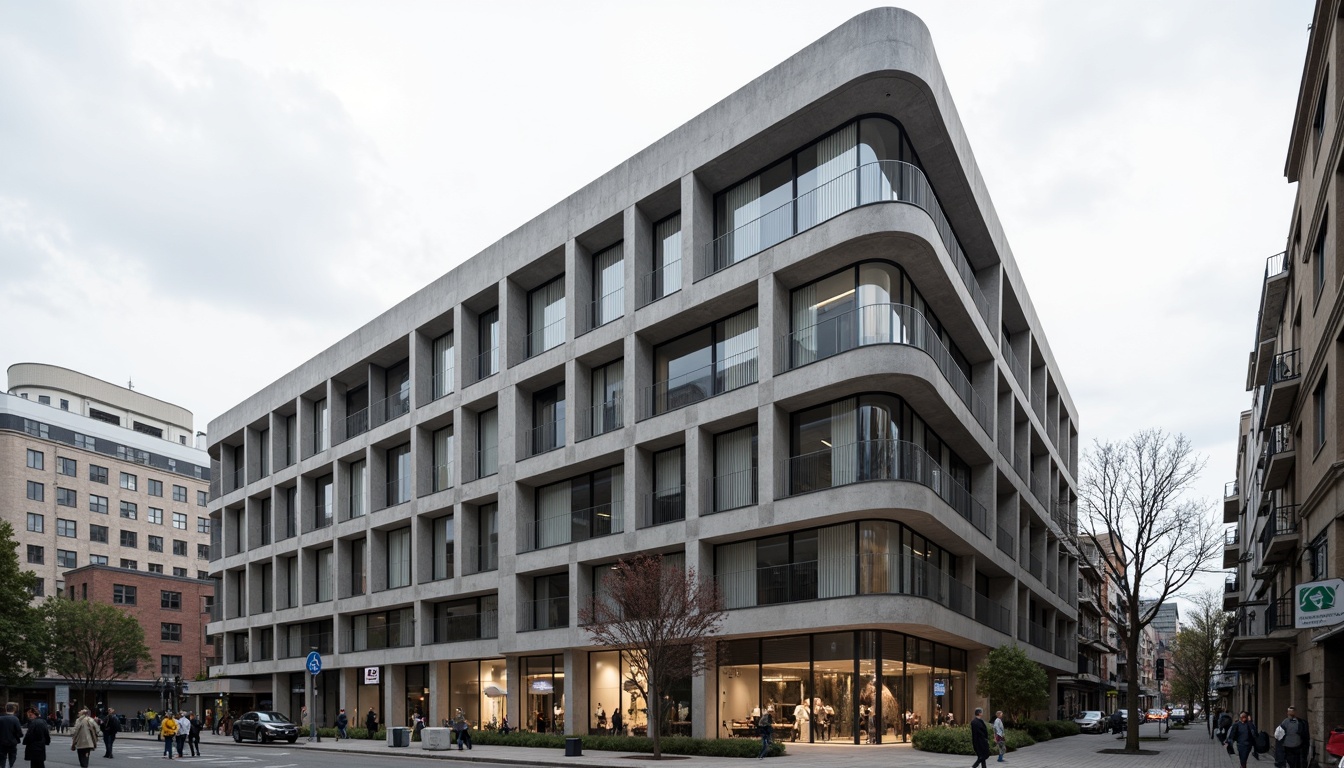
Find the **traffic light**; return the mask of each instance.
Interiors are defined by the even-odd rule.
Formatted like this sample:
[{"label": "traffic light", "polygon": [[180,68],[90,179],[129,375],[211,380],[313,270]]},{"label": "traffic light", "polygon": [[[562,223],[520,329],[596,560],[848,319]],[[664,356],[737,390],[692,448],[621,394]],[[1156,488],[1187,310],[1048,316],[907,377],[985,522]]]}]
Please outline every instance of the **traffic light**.
[{"label": "traffic light", "polygon": [[1156,660],[1156,672],[1155,679],[1162,682],[1165,678],[1165,661],[1162,657]]}]

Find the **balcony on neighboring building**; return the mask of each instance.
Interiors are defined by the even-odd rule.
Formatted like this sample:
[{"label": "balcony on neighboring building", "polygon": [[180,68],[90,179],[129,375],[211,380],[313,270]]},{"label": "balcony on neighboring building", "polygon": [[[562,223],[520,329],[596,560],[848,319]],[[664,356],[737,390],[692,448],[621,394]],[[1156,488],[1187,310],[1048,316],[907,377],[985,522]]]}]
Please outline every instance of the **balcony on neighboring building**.
[{"label": "balcony on neighboring building", "polygon": [[[1292,634],[1284,631],[1281,626],[1280,606],[1275,601],[1246,604],[1238,608],[1236,619],[1229,626],[1225,667],[1254,669],[1263,657],[1286,652],[1293,647]],[[1290,601],[1287,605],[1287,626],[1292,627],[1292,606]],[[1270,631],[1271,626],[1275,630],[1272,637]]]},{"label": "balcony on neighboring building", "polygon": [[1265,635],[1272,639],[1282,638],[1291,643],[1295,637],[1294,614],[1294,599],[1291,590],[1289,593],[1270,601],[1265,610]]},{"label": "balcony on neighboring building", "polygon": [[1223,610],[1228,611],[1235,610],[1239,602],[1240,594],[1240,585],[1238,575],[1234,573],[1226,575],[1223,597]]},{"label": "balcony on neighboring building", "polygon": [[1222,567],[1226,569],[1235,568],[1242,552],[1240,532],[1240,527],[1234,527],[1225,530],[1225,536]]},{"label": "balcony on neighboring building", "polygon": [[1255,358],[1256,362],[1251,371],[1252,382],[1248,382],[1248,389],[1265,380],[1266,370],[1271,360],[1289,284],[1292,263],[1287,253],[1283,252],[1267,258],[1260,308],[1257,320]]},{"label": "balcony on neighboring building", "polygon": [[1264,474],[1263,489],[1267,491],[1284,487],[1291,476],[1296,457],[1294,436],[1289,424],[1281,424],[1266,431],[1264,437],[1265,443],[1263,459],[1263,470]]},{"label": "balcony on neighboring building", "polygon": [[1266,521],[1260,537],[1261,562],[1265,565],[1272,565],[1288,560],[1298,545],[1297,504],[1277,506]]},{"label": "balcony on neighboring building", "polygon": [[1301,364],[1304,360],[1299,348],[1274,355],[1269,367],[1266,400],[1262,414],[1262,426],[1280,425],[1288,420],[1297,397],[1301,382]]},{"label": "balcony on neighboring building", "polygon": [[1241,499],[1239,487],[1237,480],[1225,484],[1224,500],[1223,507],[1224,523],[1230,524],[1237,522],[1241,506]]}]

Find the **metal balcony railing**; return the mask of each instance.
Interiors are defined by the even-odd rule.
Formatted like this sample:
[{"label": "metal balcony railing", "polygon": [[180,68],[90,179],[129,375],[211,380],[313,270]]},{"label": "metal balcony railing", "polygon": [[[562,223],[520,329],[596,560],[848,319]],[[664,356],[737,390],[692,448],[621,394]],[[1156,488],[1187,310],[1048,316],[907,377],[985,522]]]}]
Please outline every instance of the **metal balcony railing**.
[{"label": "metal balcony railing", "polygon": [[969,376],[957,366],[953,356],[922,312],[908,305],[893,303],[876,303],[861,306],[829,317],[819,323],[779,337],[776,356],[782,371],[795,369],[860,347],[879,345],[904,345],[918,348],[930,356],[943,376],[987,433],[992,433],[990,410],[974,391]]},{"label": "metal balcony railing", "polygon": [[565,317],[561,316],[550,323],[527,334],[527,358],[533,357],[558,346],[565,341]]},{"label": "metal balcony railing", "polygon": [[565,419],[561,418],[554,421],[542,424],[529,430],[525,438],[526,442],[526,456],[531,457],[563,447],[565,443]]},{"label": "metal balcony railing", "polygon": [[1025,392],[1029,391],[1029,378],[1025,367],[1016,355],[1007,336],[1001,337],[1001,350],[1006,361],[1013,375]]},{"label": "metal balcony railing", "polygon": [[579,409],[576,415],[576,440],[583,440],[613,431],[623,427],[624,406],[623,399],[619,394],[611,399],[593,406]]},{"label": "metal balcony railing", "polygon": [[1008,530],[1001,526],[997,526],[997,545],[1000,550],[1011,557],[1013,557],[1015,552],[1015,536]]},{"label": "metal balcony railing", "polygon": [[414,621],[407,621],[350,630],[343,634],[342,652],[356,652],[382,650],[397,648],[411,647],[415,645],[414,634]]},{"label": "metal balcony railing", "polygon": [[433,475],[432,492],[439,492],[450,488],[454,486],[453,462],[447,462],[435,464],[433,468]]},{"label": "metal balcony railing", "polygon": [[644,502],[641,506],[638,527],[642,529],[670,523],[685,519],[686,507],[686,486],[676,486],[653,491],[644,495]]},{"label": "metal balcony railing", "polygon": [[431,385],[432,399],[437,400],[453,392],[455,385],[455,366],[448,366],[443,370],[432,375]]},{"label": "metal balcony railing", "polygon": [[1240,591],[1239,579],[1237,574],[1228,574],[1225,578],[1225,593],[1230,594],[1236,593]]},{"label": "metal balcony railing", "polygon": [[1224,497],[1227,498],[1231,498],[1239,495],[1239,486],[1238,481],[1225,482]]},{"label": "metal balcony railing", "polygon": [[1011,613],[1008,608],[985,595],[977,593],[975,597],[975,617],[976,621],[1006,635],[1011,635]]},{"label": "metal balcony railing", "polygon": [[524,525],[522,551],[532,551],[624,532],[623,501],[616,500],[609,503],[597,505],[587,508],[538,517],[529,525]]},{"label": "metal balcony railing", "polygon": [[776,497],[782,498],[854,483],[886,480],[914,482],[928,487],[985,535],[989,536],[988,511],[934,459],[919,445],[901,440],[872,440],[840,445],[803,455],[784,459],[781,463]]},{"label": "metal balcony railing", "polygon": [[645,388],[641,400],[641,418],[647,418],[690,405],[758,381],[758,349],[754,347],[714,363],[657,383]]},{"label": "metal balcony railing", "polygon": [[758,470],[755,466],[751,468],[706,479],[706,491],[709,501],[707,512],[716,513],[753,505],[757,503]]},{"label": "metal balcony railing", "polygon": [[474,377],[470,383],[474,383],[485,379],[498,373],[500,369],[500,362],[499,347],[495,346],[478,354],[472,362],[471,373],[474,373]]},{"label": "metal balcony railing", "polygon": [[464,575],[498,571],[498,544],[493,542],[488,544],[462,547],[464,558]]},{"label": "metal balcony railing", "polygon": [[640,275],[638,286],[637,302],[639,307],[643,307],[680,290],[681,286],[682,268],[682,261],[678,259],[647,273]]},{"label": "metal balcony railing", "polygon": [[1237,546],[1240,542],[1240,527],[1233,527],[1225,530],[1225,546]]},{"label": "metal balcony railing", "polygon": [[1295,619],[1294,612],[1294,599],[1290,594],[1273,600],[1266,608],[1265,612],[1266,626],[1266,632],[1271,633],[1277,630],[1294,630]]},{"label": "metal balcony railing", "polygon": [[581,305],[579,323],[580,333],[586,333],[622,317],[624,313],[624,287],[620,286],[599,298],[585,304]]},{"label": "metal balcony railing", "polygon": [[1274,538],[1281,536],[1296,535],[1299,531],[1297,513],[1298,504],[1276,506],[1267,520],[1262,530],[1259,543],[1262,555],[1270,546]]},{"label": "metal balcony railing", "polygon": [[569,596],[562,596],[535,600],[519,602],[519,631],[531,631],[569,627]]},{"label": "metal balcony railing", "polygon": [[333,636],[331,632],[314,633],[297,636],[291,636],[286,632],[282,631],[277,641],[277,658],[283,659],[304,657],[311,651],[315,649],[322,653],[329,654],[333,652]]},{"label": "metal balcony railing", "polygon": [[1299,379],[1302,373],[1299,363],[1301,359],[1300,348],[1275,354],[1270,367],[1268,384],[1272,387],[1275,383]]},{"label": "metal balcony railing", "polygon": [[498,610],[489,610],[478,613],[437,617],[431,623],[429,635],[425,640],[425,644],[433,644],[457,642],[482,639],[498,638]]},{"label": "metal balcony railing", "polygon": [[911,164],[893,160],[882,160],[860,166],[748,222],[706,244],[698,255],[694,279],[698,281],[749,258],[766,249],[842,213],[864,205],[891,202],[912,204],[928,213],[958,273],[981,317],[992,326],[989,302],[978,284],[975,274],[923,171]]}]

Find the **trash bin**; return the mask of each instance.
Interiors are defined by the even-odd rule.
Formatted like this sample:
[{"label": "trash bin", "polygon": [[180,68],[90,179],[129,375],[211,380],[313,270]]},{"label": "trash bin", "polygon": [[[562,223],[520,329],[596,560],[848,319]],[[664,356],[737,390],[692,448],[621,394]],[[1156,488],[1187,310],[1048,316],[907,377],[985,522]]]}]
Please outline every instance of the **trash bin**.
[{"label": "trash bin", "polygon": [[410,747],[410,729],[406,727],[393,727],[387,729],[388,739],[387,746],[392,747]]},{"label": "trash bin", "polygon": [[565,740],[565,757],[577,757],[582,756],[582,742],[580,738],[576,737],[567,737]]}]

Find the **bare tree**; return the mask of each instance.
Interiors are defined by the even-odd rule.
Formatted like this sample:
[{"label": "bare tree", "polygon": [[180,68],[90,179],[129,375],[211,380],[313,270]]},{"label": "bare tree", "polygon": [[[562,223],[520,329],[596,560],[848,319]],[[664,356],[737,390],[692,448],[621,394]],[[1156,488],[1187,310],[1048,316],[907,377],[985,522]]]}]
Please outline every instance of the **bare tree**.
[{"label": "bare tree", "polygon": [[618,562],[605,581],[605,590],[578,612],[590,638],[595,644],[624,652],[629,664],[628,686],[634,688],[646,702],[654,759],[661,758],[662,697],[676,681],[705,671],[725,615],[716,583],[699,579],[694,569],[683,571],[667,567],[660,555],[641,554]]},{"label": "bare tree", "polygon": [[1198,573],[1210,571],[1214,556],[1222,546],[1222,536],[1208,502],[1186,498],[1206,462],[1195,454],[1185,435],[1170,435],[1161,430],[1143,430],[1120,442],[1097,442],[1085,458],[1080,487],[1080,524],[1083,534],[1109,555],[1102,562],[1118,593],[1124,615],[1117,628],[1127,659],[1126,679],[1131,715],[1128,719],[1126,751],[1139,750],[1139,719],[1136,715],[1139,686],[1139,646],[1142,633],[1166,601],[1176,596]]},{"label": "bare tree", "polygon": [[[1179,700],[1183,699],[1189,703],[1199,702],[1205,713],[1211,713],[1213,679],[1221,661],[1221,637],[1229,619],[1221,604],[1221,595],[1217,592],[1200,592],[1190,598],[1197,608],[1188,616],[1189,626],[1181,629],[1176,636],[1171,657],[1173,693]],[[1213,719],[1208,717],[1210,733],[1213,727]]]}]

